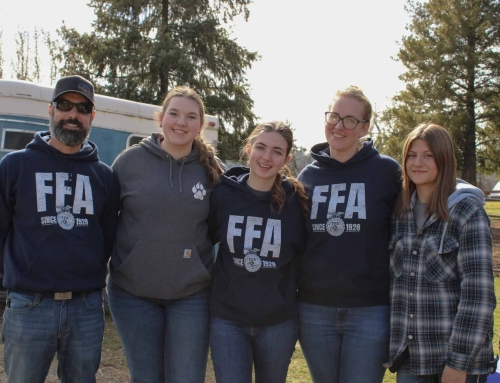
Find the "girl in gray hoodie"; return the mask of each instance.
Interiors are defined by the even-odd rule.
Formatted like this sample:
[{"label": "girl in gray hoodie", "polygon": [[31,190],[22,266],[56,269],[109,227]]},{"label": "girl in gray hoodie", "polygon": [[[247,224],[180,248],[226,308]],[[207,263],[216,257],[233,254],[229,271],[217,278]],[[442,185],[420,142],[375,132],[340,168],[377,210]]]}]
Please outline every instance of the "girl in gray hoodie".
[{"label": "girl in gray hoodie", "polygon": [[208,290],[213,259],[207,224],[210,194],[223,170],[215,156],[213,148],[204,142],[200,135],[204,122],[204,105],[199,95],[188,87],[178,87],[168,93],[158,118],[163,133],[155,133],[119,155],[112,166],[118,178],[121,190],[121,208],[116,241],[110,264],[109,297],[111,311],[126,354],[132,382],[164,383],[204,382],[208,351],[208,329],[209,323]]}]

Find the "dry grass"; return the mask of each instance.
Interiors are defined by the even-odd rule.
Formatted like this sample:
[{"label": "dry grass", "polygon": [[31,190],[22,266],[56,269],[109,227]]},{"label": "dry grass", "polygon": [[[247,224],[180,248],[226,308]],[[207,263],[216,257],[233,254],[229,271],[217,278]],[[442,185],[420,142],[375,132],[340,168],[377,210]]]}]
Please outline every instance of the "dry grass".
[{"label": "dry grass", "polygon": [[[97,383],[125,383],[130,382],[127,365],[122,346],[117,335],[111,316],[107,315],[106,320],[105,331],[103,345],[101,365],[97,375]],[[288,375],[287,382],[292,383],[310,383],[311,381],[307,367],[299,344],[297,344],[296,349],[291,362]],[[494,243],[494,264],[496,269],[500,269],[500,220],[491,220]],[[0,379],[0,383],[6,383],[7,380],[3,366],[3,345],[0,345]],[[52,364],[49,375],[46,380],[46,383],[57,383],[56,366],[55,360]],[[215,383],[215,378],[211,361],[209,360],[205,383]],[[495,334],[499,334],[500,326],[500,307],[495,312]],[[383,383],[395,383],[395,374],[387,372]],[[495,282],[497,298],[500,298],[500,278],[496,278]],[[495,338],[494,350],[498,353],[497,338]],[[497,203],[494,208],[500,207],[500,203]],[[491,215],[490,209],[486,206],[487,210]]]}]

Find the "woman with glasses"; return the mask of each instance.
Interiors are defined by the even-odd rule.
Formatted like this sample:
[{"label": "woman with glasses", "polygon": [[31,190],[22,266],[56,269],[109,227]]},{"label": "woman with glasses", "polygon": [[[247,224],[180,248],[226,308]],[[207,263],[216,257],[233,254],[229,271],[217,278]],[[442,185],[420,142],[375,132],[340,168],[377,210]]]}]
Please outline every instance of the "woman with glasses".
[{"label": "woman with glasses", "polygon": [[397,383],[459,383],[486,382],[488,373],[494,371],[495,360],[492,347],[493,331],[493,313],[496,303],[494,288],[492,256],[492,236],[488,217],[483,207],[486,198],[481,190],[463,181],[456,179],[456,162],[454,146],[449,133],[437,124],[422,124],[410,133],[405,142],[403,152],[403,188],[395,210],[390,247],[391,251],[391,332],[389,368],[397,373]]},{"label": "woman with glasses", "polygon": [[374,147],[371,138],[364,139],[369,131],[372,108],[370,102],[360,89],[353,86],[337,93],[325,117],[325,133],[327,142],[315,146],[310,150],[315,161],[299,174],[298,178],[305,186],[311,202],[311,208],[306,222],[307,236],[307,247],[299,269],[299,309],[300,343],[314,383],[382,383],[385,370],[383,364],[387,359],[389,347],[389,254],[388,249],[391,211],[400,189],[400,167],[396,161],[380,154]]}]

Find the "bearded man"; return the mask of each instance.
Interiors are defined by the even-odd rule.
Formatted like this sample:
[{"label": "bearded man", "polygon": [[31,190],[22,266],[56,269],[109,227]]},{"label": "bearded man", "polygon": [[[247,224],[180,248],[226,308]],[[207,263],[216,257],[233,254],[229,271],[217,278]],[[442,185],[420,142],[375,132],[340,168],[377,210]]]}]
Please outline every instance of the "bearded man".
[{"label": "bearded man", "polygon": [[9,383],[26,382],[44,382],[55,354],[58,359],[57,374],[62,383],[93,382],[100,363],[104,324],[102,289],[105,285],[107,265],[114,241],[118,211],[119,193],[117,181],[110,167],[99,161],[96,145],[87,139],[96,113],[94,106],[94,86],[80,75],[61,78],[56,84],[52,100],[48,107],[50,132],[37,132],[33,140],[24,150],[8,153],[0,162],[0,272],[7,295],[3,326],[4,364]]}]

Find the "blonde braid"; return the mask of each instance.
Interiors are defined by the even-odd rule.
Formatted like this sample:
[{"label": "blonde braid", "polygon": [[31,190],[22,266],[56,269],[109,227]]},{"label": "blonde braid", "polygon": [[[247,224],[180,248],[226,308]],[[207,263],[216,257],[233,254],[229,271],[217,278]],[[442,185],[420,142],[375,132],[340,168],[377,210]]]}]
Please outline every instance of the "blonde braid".
[{"label": "blonde braid", "polygon": [[216,158],[214,146],[209,143],[202,137],[199,134],[193,142],[194,147],[198,150],[199,156],[199,160],[201,164],[205,169],[207,173],[208,177],[208,185],[212,186],[216,184],[219,178],[224,172],[224,170],[219,162]]}]

